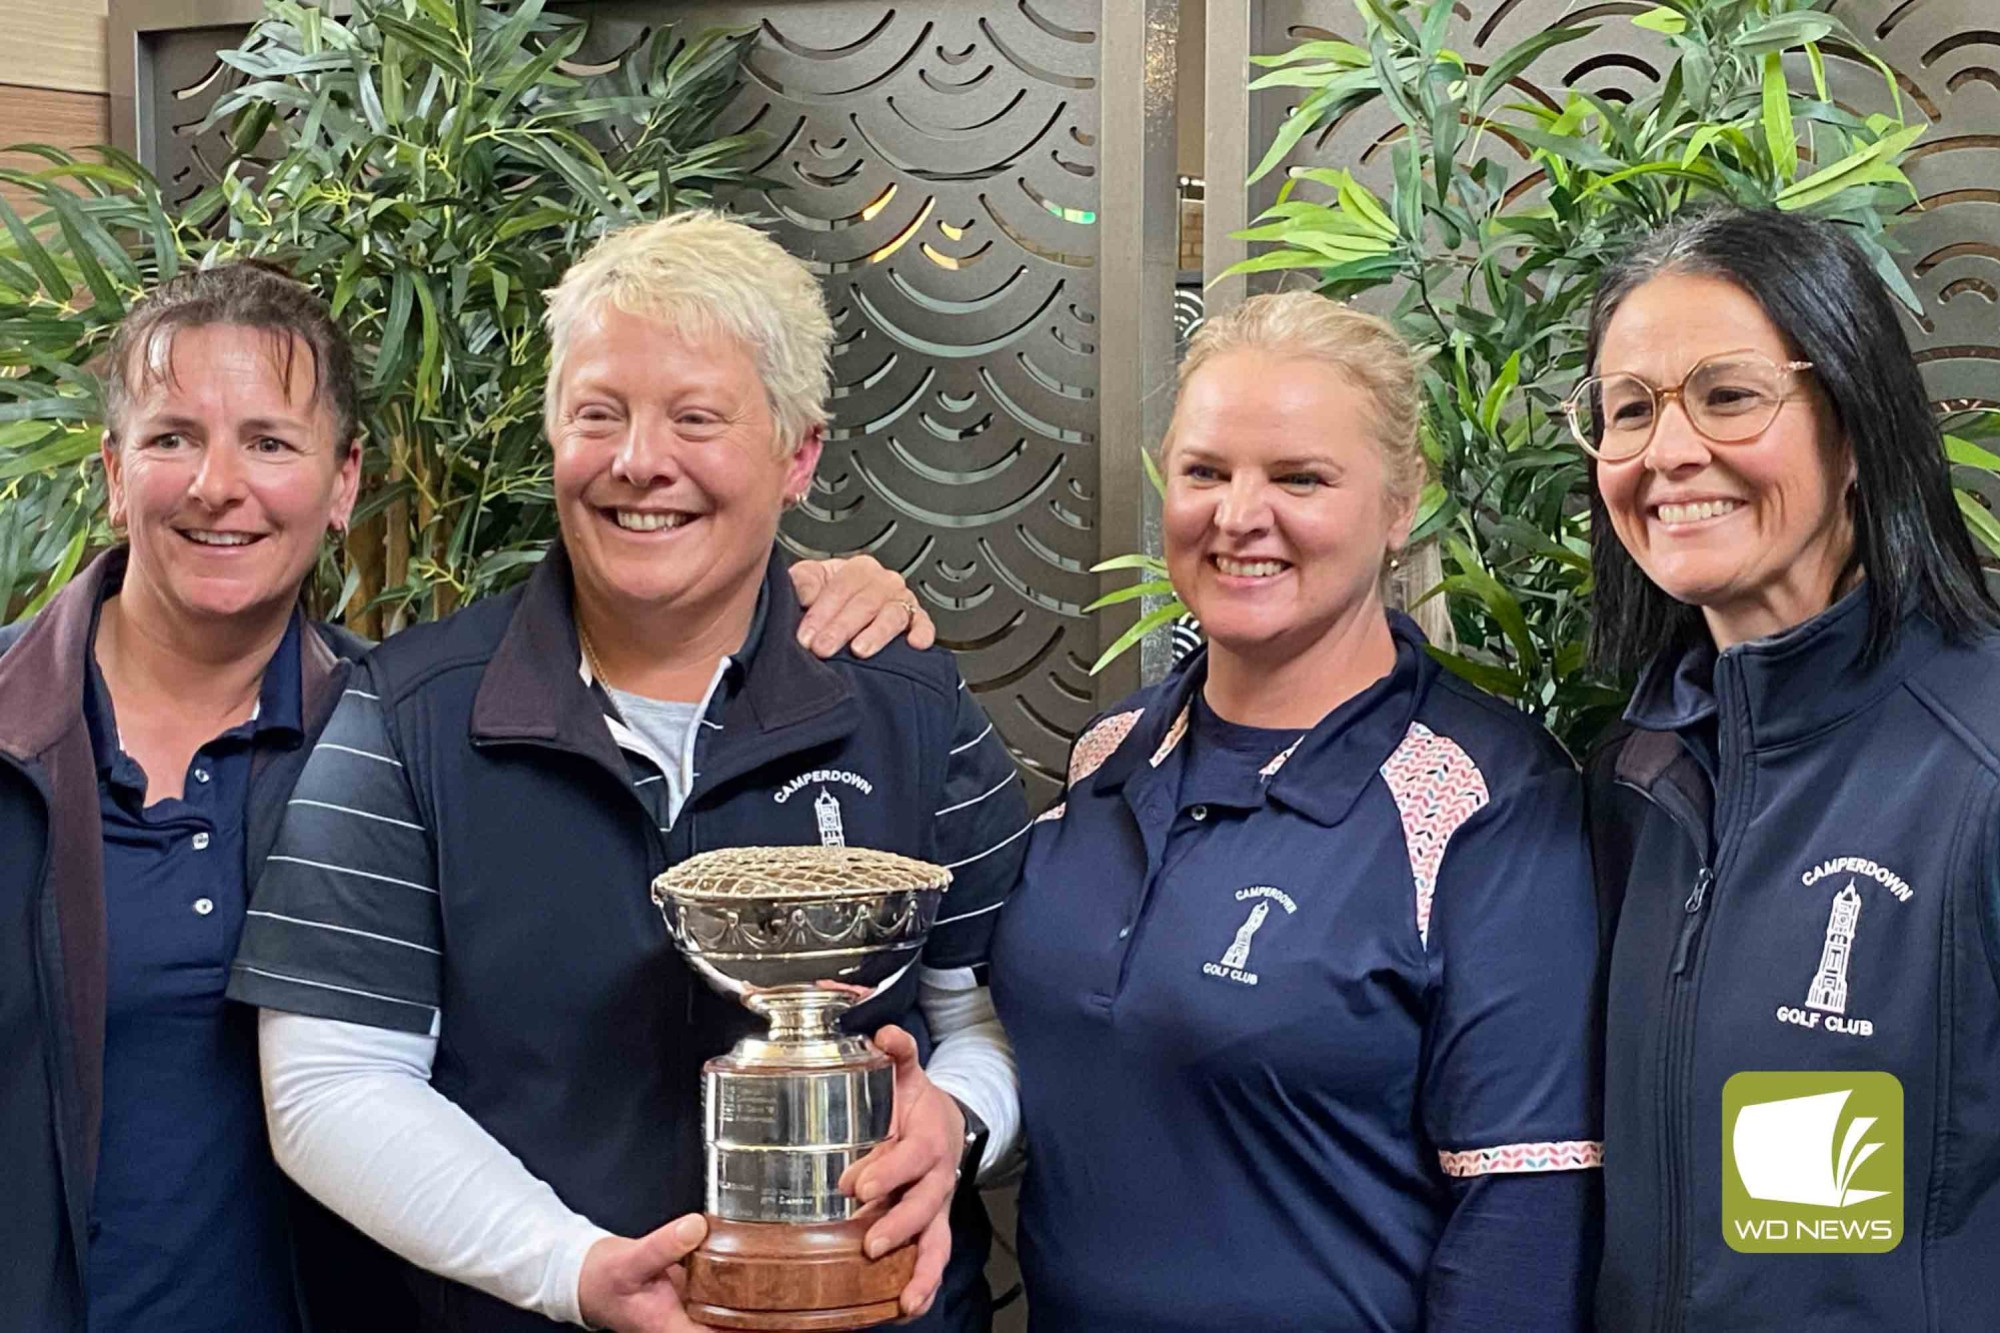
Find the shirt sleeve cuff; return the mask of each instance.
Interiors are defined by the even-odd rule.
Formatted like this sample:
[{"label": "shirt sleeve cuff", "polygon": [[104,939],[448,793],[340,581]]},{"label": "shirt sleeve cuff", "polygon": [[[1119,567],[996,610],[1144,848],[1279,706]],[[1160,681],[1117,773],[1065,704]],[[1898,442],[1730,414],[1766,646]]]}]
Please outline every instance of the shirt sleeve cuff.
[{"label": "shirt sleeve cuff", "polygon": [[256,1007],[421,1035],[437,1035],[438,1010],[430,1004],[395,997],[364,989],[294,976],[239,961],[232,966],[227,998]]},{"label": "shirt sleeve cuff", "polygon": [[580,1282],[585,1259],[589,1251],[595,1244],[613,1233],[579,1218],[577,1224],[551,1255],[543,1298],[538,1304],[554,1319],[587,1328],[599,1327],[586,1323],[581,1310]]}]

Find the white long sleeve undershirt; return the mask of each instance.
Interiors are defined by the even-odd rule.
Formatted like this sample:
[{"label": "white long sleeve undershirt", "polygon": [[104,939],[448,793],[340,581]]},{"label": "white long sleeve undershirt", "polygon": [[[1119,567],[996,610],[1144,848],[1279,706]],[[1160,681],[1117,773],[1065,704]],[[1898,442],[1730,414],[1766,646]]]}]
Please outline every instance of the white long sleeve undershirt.
[{"label": "white long sleeve undershirt", "polygon": [[[552,1319],[581,1324],[577,1288],[585,1254],[607,1232],[575,1212],[473,1119],[430,1085],[437,1038],[265,1009],[260,1015],[261,1073],[275,1160],[310,1193],[377,1241],[416,1265]],[[981,1172],[1003,1159],[1019,1131],[1019,1109],[1013,1056],[986,991],[969,969],[923,970],[918,1002],[937,1044],[928,1071],[934,1083],[972,1109],[992,1130]]]},{"label": "white long sleeve undershirt", "polygon": [[997,1016],[988,987],[978,983],[971,968],[924,969],[920,972],[918,1004],[935,1044],[926,1071],[932,1082],[977,1114],[990,1130],[978,1169],[982,1179],[1011,1152],[1020,1132],[1020,1111],[1017,1068],[1011,1045]]}]

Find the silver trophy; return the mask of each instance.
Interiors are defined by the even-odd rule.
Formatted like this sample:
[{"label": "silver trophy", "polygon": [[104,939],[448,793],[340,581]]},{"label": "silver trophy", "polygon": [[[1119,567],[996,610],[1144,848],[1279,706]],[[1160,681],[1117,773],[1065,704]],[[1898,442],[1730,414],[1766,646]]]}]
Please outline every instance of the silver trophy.
[{"label": "silver trophy", "polygon": [[893,1063],[864,1037],[841,1031],[840,1015],[890,986],[917,961],[951,876],[945,868],[890,853],[838,845],[731,849],[695,855],[655,880],[651,892],[682,955],[718,992],[735,997],[769,1022],[768,1036],[746,1038],[703,1066],[707,1239],[689,1263],[688,1307],[692,1317],[717,1327],[756,1329],[855,1329],[897,1316],[896,1299],[915,1262],[912,1245],[870,1261],[860,1247],[872,1215],[837,1188],[842,1173],[890,1136],[893,1120]]}]

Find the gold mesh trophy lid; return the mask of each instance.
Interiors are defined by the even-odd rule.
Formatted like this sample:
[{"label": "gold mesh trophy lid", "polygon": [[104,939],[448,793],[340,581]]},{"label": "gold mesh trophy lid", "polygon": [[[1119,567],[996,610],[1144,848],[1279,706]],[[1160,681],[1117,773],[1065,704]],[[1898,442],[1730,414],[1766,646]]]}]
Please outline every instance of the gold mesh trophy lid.
[{"label": "gold mesh trophy lid", "polygon": [[698,854],[657,877],[651,889],[672,938],[688,961],[719,991],[740,997],[778,989],[833,983],[850,989],[856,1003],[894,981],[919,955],[952,876],[945,867],[892,853],[845,846],[736,847]]},{"label": "gold mesh trophy lid", "polygon": [[670,897],[684,901],[735,902],[747,899],[801,899],[869,897],[892,891],[944,890],[953,878],[946,868],[891,852],[847,846],[732,847],[698,854],[660,875],[653,883],[654,901],[663,903]]}]

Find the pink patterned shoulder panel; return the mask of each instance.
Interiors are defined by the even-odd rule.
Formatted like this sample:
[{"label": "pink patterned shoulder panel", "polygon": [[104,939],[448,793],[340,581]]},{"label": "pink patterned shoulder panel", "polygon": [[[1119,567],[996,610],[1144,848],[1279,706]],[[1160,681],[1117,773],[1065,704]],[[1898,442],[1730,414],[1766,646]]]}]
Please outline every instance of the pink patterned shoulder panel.
[{"label": "pink patterned shoulder panel", "polygon": [[1068,786],[1073,786],[1096,771],[1115,751],[1143,715],[1143,708],[1107,716],[1099,721],[1075,741],[1071,753],[1068,771]]},{"label": "pink patterned shoulder panel", "polygon": [[1412,722],[1404,738],[1380,770],[1399,810],[1416,896],[1416,925],[1425,944],[1437,878],[1450,838],[1465,821],[1487,804],[1489,797],[1484,778],[1470,757],[1455,741],[1430,731],[1423,723]]}]

